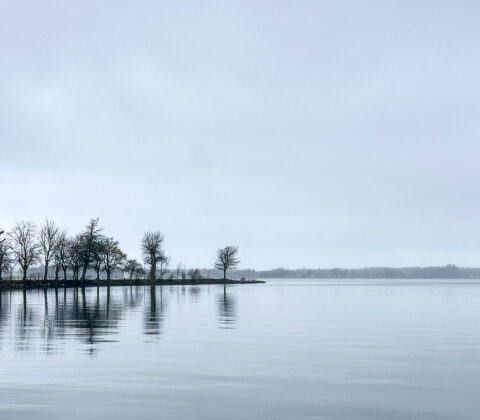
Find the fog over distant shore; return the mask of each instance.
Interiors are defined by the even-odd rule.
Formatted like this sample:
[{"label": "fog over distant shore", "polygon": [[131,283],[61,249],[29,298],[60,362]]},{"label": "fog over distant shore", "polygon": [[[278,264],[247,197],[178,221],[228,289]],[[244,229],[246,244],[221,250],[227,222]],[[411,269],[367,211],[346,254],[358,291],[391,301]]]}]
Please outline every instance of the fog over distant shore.
[{"label": "fog over distant shore", "polygon": [[337,279],[346,278],[405,279],[480,279],[480,268],[460,267],[453,265],[448,265],[444,266],[420,267],[402,267],[398,268],[390,267],[346,268],[322,268],[314,269],[310,268],[294,269],[277,268],[269,270],[255,271],[257,270],[236,270],[232,272],[232,277],[261,278],[328,278]]}]

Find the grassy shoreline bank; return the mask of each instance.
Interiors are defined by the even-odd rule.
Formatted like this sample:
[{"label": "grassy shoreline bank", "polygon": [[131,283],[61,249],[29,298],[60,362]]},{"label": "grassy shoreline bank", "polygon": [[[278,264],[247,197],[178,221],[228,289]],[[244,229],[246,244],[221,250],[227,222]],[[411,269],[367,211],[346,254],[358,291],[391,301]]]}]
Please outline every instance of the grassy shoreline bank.
[{"label": "grassy shoreline bank", "polygon": [[96,280],[88,279],[83,281],[71,280],[64,281],[64,280],[59,281],[49,280],[45,281],[41,280],[28,280],[25,283],[20,280],[4,280],[0,282],[0,290],[13,290],[32,289],[55,288],[67,288],[90,287],[125,286],[149,286],[153,284],[158,285],[205,285],[258,284],[265,283],[265,281],[259,280],[226,280],[226,282],[222,279],[178,280],[157,280],[153,283],[147,279],[138,279],[134,280],[124,279],[113,279],[109,281],[105,279]]}]

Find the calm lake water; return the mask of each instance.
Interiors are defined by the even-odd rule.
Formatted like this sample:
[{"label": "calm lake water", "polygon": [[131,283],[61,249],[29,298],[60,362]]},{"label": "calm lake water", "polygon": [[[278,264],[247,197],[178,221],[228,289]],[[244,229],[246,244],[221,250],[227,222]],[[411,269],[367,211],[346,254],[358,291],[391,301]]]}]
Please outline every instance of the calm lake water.
[{"label": "calm lake water", "polygon": [[480,412],[480,282],[455,280],[337,280],[269,280],[267,284],[227,286],[204,286],[124,287],[77,290],[2,292],[0,312],[0,420],[28,419],[258,419],[479,419]]}]

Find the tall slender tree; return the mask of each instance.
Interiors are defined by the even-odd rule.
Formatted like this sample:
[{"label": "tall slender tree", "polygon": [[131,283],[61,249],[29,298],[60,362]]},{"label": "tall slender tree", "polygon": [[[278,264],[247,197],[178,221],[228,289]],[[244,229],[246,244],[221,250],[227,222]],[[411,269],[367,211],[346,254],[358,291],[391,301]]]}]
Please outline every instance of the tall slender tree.
[{"label": "tall slender tree", "polygon": [[162,247],[163,245],[164,239],[162,235],[159,231],[151,232],[153,231],[149,231],[144,233],[141,245],[145,263],[149,264],[150,268],[149,277],[151,281],[156,281],[157,264],[160,258],[164,255]]},{"label": "tall slender tree", "polygon": [[57,247],[55,253],[54,258],[56,269],[56,273],[55,280],[58,280],[58,275],[59,269],[63,271],[64,282],[67,280],[67,273],[69,261],[68,262],[69,254],[69,241],[67,237],[67,234],[65,230],[60,230],[58,236],[58,240]]},{"label": "tall slender tree", "polygon": [[50,262],[54,259],[55,254],[57,250],[60,230],[53,221],[47,219],[40,229],[39,239],[39,243],[41,248],[41,253],[43,261],[44,269],[44,273],[43,280],[46,281],[48,277],[48,271]]},{"label": "tall slender tree", "polygon": [[40,247],[36,240],[36,229],[35,224],[31,222],[21,221],[22,222],[17,222],[12,231],[7,234],[11,240],[12,252],[15,259],[22,269],[24,283],[27,279],[27,272],[30,265],[38,260],[40,253]]},{"label": "tall slender tree", "polygon": [[[3,240],[0,240],[0,281],[3,280],[3,275],[4,273],[8,274],[10,267],[11,264],[10,247],[9,241],[5,239],[1,239]],[[0,232],[0,233],[0,234],[4,232]]]},{"label": "tall slender tree", "polygon": [[79,272],[82,266],[82,259],[83,247],[81,235],[77,235],[77,236],[69,241],[68,246],[68,264],[72,272],[72,276],[73,280],[79,280]]},{"label": "tall slender tree", "polygon": [[82,272],[80,280],[82,282],[85,280],[86,274],[89,267],[96,248],[98,247],[102,236],[101,232],[103,229],[99,227],[99,219],[98,218],[94,219],[91,219],[86,228],[84,232],[80,235],[81,251],[81,266]]}]

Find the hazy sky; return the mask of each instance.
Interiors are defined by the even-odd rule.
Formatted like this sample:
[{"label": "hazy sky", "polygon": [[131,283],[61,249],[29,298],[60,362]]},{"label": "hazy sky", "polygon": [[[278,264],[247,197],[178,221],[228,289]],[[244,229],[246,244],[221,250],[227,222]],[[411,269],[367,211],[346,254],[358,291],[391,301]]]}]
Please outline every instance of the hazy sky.
[{"label": "hazy sky", "polygon": [[211,267],[217,247],[237,243],[243,268],[255,268],[446,264],[480,266],[480,25],[480,1],[118,1],[0,1],[0,225],[8,228],[21,218],[39,223],[48,216],[75,234],[92,217],[100,217],[107,234],[115,236],[131,256],[139,257],[139,242],[145,229],[159,229],[165,234],[167,255],[189,266]]}]

